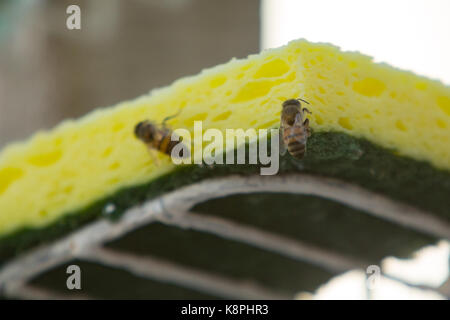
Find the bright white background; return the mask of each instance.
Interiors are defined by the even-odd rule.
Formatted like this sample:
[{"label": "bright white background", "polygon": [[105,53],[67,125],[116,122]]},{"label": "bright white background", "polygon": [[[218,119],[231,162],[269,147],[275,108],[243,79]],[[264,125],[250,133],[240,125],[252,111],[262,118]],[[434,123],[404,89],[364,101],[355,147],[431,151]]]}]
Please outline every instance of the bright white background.
[{"label": "bright white background", "polygon": [[[412,71],[450,84],[450,0],[262,0],[262,28],[261,41],[263,49],[281,46],[294,39],[303,38],[315,42],[327,42],[339,46],[344,50],[357,51],[370,55],[378,62],[386,62],[394,66]],[[428,247],[422,250],[412,260],[401,260],[393,258],[386,258],[381,265],[384,272],[411,283],[438,287],[447,279],[449,272],[449,257],[450,247],[448,242],[441,242],[438,246]],[[354,270],[338,277],[321,287],[313,296],[300,293],[298,298],[333,299],[367,299],[364,270]],[[395,299],[440,298],[436,293],[412,288],[384,278],[372,293],[372,299]]]},{"label": "bright white background", "polygon": [[359,51],[374,57],[376,61],[386,62],[400,68],[411,70],[422,75],[439,79],[450,85],[450,0],[262,0],[262,15],[263,29],[261,41],[263,48],[277,47],[285,44],[290,40],[302,38],[315,42],[328,42],[340,46],[343,50]]}]

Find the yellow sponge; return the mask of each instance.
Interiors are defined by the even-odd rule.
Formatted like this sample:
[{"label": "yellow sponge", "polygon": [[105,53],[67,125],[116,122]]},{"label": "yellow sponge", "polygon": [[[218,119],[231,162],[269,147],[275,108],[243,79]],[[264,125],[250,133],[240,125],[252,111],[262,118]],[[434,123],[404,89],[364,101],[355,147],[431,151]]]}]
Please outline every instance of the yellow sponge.
[{"label": "yellow sponge", "polygon": [[0,155],[0,235],[28,226],[40,227],[48,224],[68,212],[79,209],[122,188],[147,182],[174,169],[168,157],[160,153],[160,164],[155,166],[144,145],[134,137],[133,130],[136,123],[144,119],[159,121],[181,109],[181,113],[169,122],[170,127],[193,129],[193,120],[203,120],[203,128],[266,128],[278,126],[281,104],[285,99],[301,97],[311,103],[311,127],[317,131],[339,131],[367,139],[383,147],[395,149],[399,154],[426,161],[441,169],[450,170],[450,89],[439,82],[431,80],[381,64],[374,64],[371,58],[357,53],[340,52],[336,47],[325,44],[314,44],[299,40],[280,48],[266,51],[243,60],[235,60],[204,71],[196,76],[184,78],[165,88],[156,90],[132,101],[121,103],[111,108],[100,109],[76,121],[66,121],[51,131],[37,133],[28,141],[7,146]]}]

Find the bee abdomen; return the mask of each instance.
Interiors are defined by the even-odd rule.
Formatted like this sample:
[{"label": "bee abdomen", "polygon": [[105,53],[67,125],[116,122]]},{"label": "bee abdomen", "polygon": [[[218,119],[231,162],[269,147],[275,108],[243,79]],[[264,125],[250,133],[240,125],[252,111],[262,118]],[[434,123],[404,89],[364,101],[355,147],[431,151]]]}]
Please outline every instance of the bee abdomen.
[{"label": "bee abdomen", "polygon": [[[171,155],[173,148],[177,145],[183,143],[180,141],[170,141],[166,150],[166,154]],[[184,155],[183,148],[180,153],[180,154],[173,155],[180,158],[183,158],[187,155]]]},{"label": "bee abdomen", "polygon": [[[171,134],[170,134],[165,137],[165,141],[161,144],[161,148],[164,147],[164,150],[162,149],[159,150],[170,156],[172,156],[172,151],[176,145],[177,146],[179,144],[183,144],[182,139],[183,138],[179,138],[179,141],[172,141],[171,138]],[[174,156],[178,158],[183,158],[188,157],[189,153],[186,147],[182,149],[181,150],[179,154],[175,154]],[[185,153],[186,150],[186,155]]]},{"label": "bee abdomen", "polygon": [[293,141],[288,144],[288,150],[289,152],[294,158],[299,159],[303,158],[304,155],[306,151],[306,145],[303,143],[297,141]]},{"label": "bee abdomen", "polygon": [[306,133],[303,127],[293,127],[289,130],[285,130],[284,135],[285,142],[286,141],[291,142],[301,140],[301,141],[305,140]]},{"label": "bee abdomen", "polygon": [[176,141],[171,141],[171,132],[169,131],[166,132],[165,131],[159,142],[157,146],[157,149],[161,152],[166,153],[164,154],[170,155],[171,152],[173,148],[178,142]]}]

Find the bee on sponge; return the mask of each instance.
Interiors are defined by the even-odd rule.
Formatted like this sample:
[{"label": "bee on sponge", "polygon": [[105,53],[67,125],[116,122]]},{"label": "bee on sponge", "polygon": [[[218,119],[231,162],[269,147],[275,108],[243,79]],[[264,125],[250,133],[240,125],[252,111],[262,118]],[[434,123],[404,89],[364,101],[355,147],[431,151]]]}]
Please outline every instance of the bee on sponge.
[{"label": "bee on sponge", "polygon": [[306,108],[302,108],[301,102],[308,104],[308,102],[302,99],[290,99],[283,102],[282,107],[279,140],[280,150],[280,154],[283,155],[288,151],[295,159],[302,159],[306,152],[306,146],[307,140],[311,133],[309,125],[309,119],[305,116],[312,113]]},{"label": "bee on sponge", "polygon": [[179,154],[172,154],[173,149],[179,144],[183,144],[182,137],[177,136],[171,129],[166,126],[166,122],[170,119],[178,115],[176,114],[165,118],[160,126],[159,125],[149,120],[145,120],[138,123],[135,127],[134,132],[135,136],[145,144],[146,144],[150,151],[151,152],[156,150],[170,156],[174,156],[180,158],[184,158],[189,156],[187,153],[188,148],[183,145]]}]

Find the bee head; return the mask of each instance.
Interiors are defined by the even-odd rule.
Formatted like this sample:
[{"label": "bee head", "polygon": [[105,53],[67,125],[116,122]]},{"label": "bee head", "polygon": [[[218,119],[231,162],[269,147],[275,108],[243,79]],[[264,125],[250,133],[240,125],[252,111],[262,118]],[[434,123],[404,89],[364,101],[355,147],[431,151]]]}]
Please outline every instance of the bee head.
[{"label": "bee head", "polygon": [[153,131],[153,126],[150,121],[146,120],[138,123],[135,127],[134,133],[137,138],[143,140],[151,140],[153,136],[154,130]]},{"label": "bee head", "polygon": [[291,99],[284,101],[282,105],[283,109],[284,108],[288,106],[293,105],[298,107],[300,106],[300,102],[298,100],[294,99]]}]

